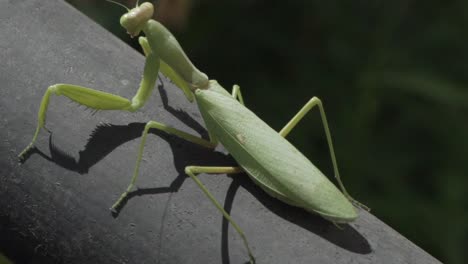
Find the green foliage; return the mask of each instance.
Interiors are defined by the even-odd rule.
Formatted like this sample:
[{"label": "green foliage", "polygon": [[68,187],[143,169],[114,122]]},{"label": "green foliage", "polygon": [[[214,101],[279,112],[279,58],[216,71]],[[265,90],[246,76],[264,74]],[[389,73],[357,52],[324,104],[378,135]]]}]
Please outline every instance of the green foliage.
[{"label": "green foliage", "polygon": [[[465,249],[468,239],[468,197],[465,192],[468,185],[468,139],[468,45],[468,1],[273,1],[259,0],[255,1],[199,1],[195,3],[185,30],[177,36],[192,60],[199,68],[227,87],[235,83],[241,86],[246,104],[275,129],[280,129],[312,95],[321,98],[327,111],[342,176],[351,194],[371,207],[373,213],[428,252],[446,263],[466,263],[468,256]],[[291,140],[328,175],[332,175],[331,164],[318,113],[291,133]],[[86,6],[70,0],[74,5],[87,9],[92,17],[120,35],[125,33],[119,28],[118,19],[124,10],[93,1]],[[96,5],[98,9],[91,9],[90,5]]]},{"label": "green foliage", "polygon": [[1,253],[0,254],[0,264],[13,264],[8,258]]}]

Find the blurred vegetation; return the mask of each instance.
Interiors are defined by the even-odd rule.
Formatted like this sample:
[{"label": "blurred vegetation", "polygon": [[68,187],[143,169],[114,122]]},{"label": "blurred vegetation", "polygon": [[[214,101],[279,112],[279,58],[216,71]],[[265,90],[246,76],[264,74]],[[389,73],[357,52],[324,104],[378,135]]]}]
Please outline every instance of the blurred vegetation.
[{"label": "blurred vegetation", "polygon": [[5,256],[0,252],[0,264],[13,264],[13,262],[12,262]]},{"label": "blurred vegetation", "polygon": [[[229,89],[235,83],[240,85],[247,105],[275,129],[279,129],[313,96],[318,96],[324,102],[334,139],[340,170],[348,189],[357,199],[371,207],[374,214],[405,236],[443,262],[459,264],[468,262],[468,197],[466,190],[468,186],[468,121],[468,1],[401,1],[280,1],[252,0],[222,1],[160,0],[156,17],[172,30],[194,63],[203,71]],[[328,175],[332,175],[332,169],[318,111],[314,111],[291,134],[290,139]],[[72,4],[125,41],[137,48],[136,40],[128,37],[118,22],[125,9],[102,1],[68,0]],[[128,6],[134,6],[134,1],[120,0]]]}]

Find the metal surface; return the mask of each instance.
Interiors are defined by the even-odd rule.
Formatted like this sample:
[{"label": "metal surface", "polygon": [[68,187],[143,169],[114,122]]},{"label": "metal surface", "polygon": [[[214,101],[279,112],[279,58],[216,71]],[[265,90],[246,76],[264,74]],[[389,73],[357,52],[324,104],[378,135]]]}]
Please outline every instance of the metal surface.
[{"label": "metal surface", "polygon": [[[92,113],[61,97],[51,97],[47,125],[53,134],[42,131],[35,150],[21,166],[15,157],[31,140],[36,124],[38,107],[42,96],[48,86],[57,83],[71,83],[99,89],[131,98],[135,92],[143,69],[143,57],[96,24],[62,1],[2,1],[0,11],[1,36],[0,43],[0,198],[0,250],[18,263],[245,263],[249,259],[240,239],[215,208],[183,171],[186,165],[226,165],[234,163],[220,147],[213,152],[155,130],[149,137],[137,184],[141,188],[132,194],[117,215],[111,215],[109,207],[127,186],[133,169],[140,135],[146,121],[155,120],[189,132],[206,135],[200,115],[195,104],[188,103],[182,93],[166,81],[155,90],[154,95],[140,112],[132,113],[113,111]],[[341,230],[319,217],[289,206],[269,197],[245,176],[201,175],[201,179],[245,231],[258,263],[440,263],[429,255],[370,214],[362,211],[359,219]]]}]

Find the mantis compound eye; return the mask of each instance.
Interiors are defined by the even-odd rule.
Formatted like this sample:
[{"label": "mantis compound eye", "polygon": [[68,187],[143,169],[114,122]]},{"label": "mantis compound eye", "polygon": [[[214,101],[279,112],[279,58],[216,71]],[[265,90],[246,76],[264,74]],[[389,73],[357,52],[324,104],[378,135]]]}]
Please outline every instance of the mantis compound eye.
[{"label": "mantis compound eye", "polygon": [[132,9],[127,13],[122,16],[120,20],[120,23],[127,31],[132,37],[138,35],[148,20],[152,18],[154,12],[154,8],[152,4],[148,2],[146,2]]}]

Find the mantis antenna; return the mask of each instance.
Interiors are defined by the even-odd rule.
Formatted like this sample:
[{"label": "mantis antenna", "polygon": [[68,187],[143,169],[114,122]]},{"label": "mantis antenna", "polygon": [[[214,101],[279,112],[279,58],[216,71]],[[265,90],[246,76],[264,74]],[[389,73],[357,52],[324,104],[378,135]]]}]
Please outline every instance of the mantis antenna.
[{"label": "mantis antenna", "polygon": [[[130,11],[130,9],[124,5],[120,3],[110,0],[105,0],[107,1],[114,4],[118,5],[125,8],[127,11]],[[138,7],[138,3],[137,1],[137,5]]]}]

